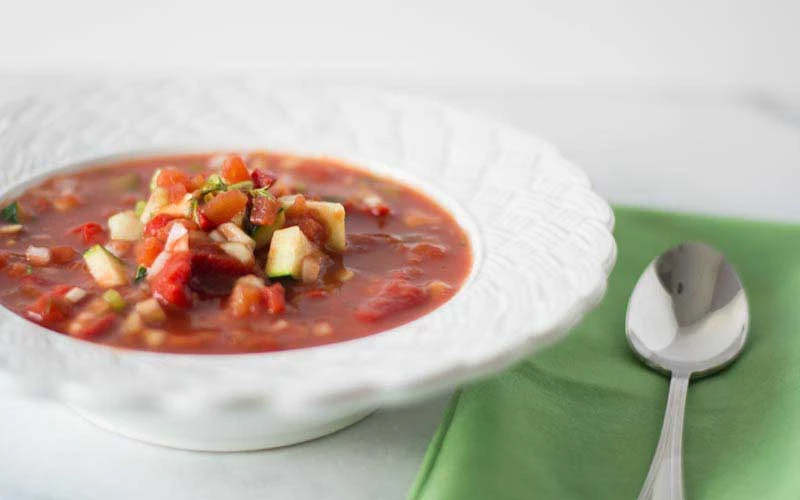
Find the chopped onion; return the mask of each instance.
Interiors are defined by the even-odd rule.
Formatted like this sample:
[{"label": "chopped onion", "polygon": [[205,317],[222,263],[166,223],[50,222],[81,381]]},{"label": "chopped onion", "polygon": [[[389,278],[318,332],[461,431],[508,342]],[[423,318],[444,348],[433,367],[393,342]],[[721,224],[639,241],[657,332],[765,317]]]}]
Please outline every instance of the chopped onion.
[{"label": "chopped onion", "polygon": [[15,234],[20,232],[23,228],[23,224],[13,224],[7,225],[0,226],[0,234]]},{"label": "chopped onion", "polygon": [[166,251],[162,251],[156,258],[148,270],[147,276],[149,280],[150,279],[155,276],[161,271],[169,257],[171,256],[171,252]]},{"label": "chopped onion", "polygon": [[135,312],[139,314],[144,322],[150,324],[155,324],[160,323],[166,320],[166,315],[159,303],[153,298],[151,298],[138,303],[134,306]]},{"label": "chopped onion", "polygon": [[318,322],[313,325],[311,329],[311,333],[316,336],[327,336],[333,334],[333,328],[330,323],[326,322]]},{"label": "chopped onion", "polygon": [[220,245],[220,247],[224,252],[247,265],[254,263],[254,256],[252,251],[244,244],[236,242],[225,242]]},{"label": "chopped onion", "polygon": [[309,255],[304,258],[301,265],[301,278],[303,283],[312,283],[316,281],[319,276],[321,269],[321,259],[315,255]]},{"label": "chopped onion", "polygon": [[85,298],[88,293],[87,291],[81,288],[77,287],[73,287],[64,295],[65,299],[70,302],[74,304],[79,302]]},{"label": "chopped onion", "polygon": [[30,263],[34,265],[43,266],[48,265],[51,261],[52,255],[50,249],[45,247],[41,247],[29,246],[26,251],[26,258]]},{"label": "chopped onion", "polygon": [[188,236],[188,230],[184,225],[175,223],[171,227],[165,245],[165,251],[170,252],[188,251],[189,247]]}]

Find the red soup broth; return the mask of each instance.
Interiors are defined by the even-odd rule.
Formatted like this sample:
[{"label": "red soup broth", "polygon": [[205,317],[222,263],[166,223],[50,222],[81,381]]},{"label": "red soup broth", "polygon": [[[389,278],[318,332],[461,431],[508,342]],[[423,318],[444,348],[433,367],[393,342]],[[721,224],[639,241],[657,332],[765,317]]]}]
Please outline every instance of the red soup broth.
[{"label": "red soup broth", "polygon": [[[6,202],[0,232],[0,303],[17,314],[63,334],[115,347],[178,353],[247,353],[303,348],[364,337],[407,323],[443,305],[463,284],[473,264],[469,238],[450,213],[417,189],[331,159],[307,158],[256,151],[243,156],[212,154],[149,157],[112,162],[73,173],[55,175]],[[230,225],[238,225],[244,234],[254,235],[254,221],[291,229],[316,250],[302,261],[298,276],[271,277],[264,269],[276,238],[243,256],[225,246],[240,233]],[[154,184],[167,201],[177,203],[190,198],[192,213],[154,216],[137,228],[142,235],[121,239],[110,229],[109,217],[120,212],[132,213],[141,223],[141,210],[153,195],[151,182],[157,169],[162,169]],[[84,254],[95,252],[100,244],[119,264],[115,282],[100,284],[90,270]],[[321,202],[344,207],[345,243],[334,245],[320,211],[308,209]],[[166,246],[176,250],[156,263]],[[235,235],[219,236],[228,227]],[[180,241],[173,237],[186,233]],[[218,223],[229,218],[227,226]]]}]

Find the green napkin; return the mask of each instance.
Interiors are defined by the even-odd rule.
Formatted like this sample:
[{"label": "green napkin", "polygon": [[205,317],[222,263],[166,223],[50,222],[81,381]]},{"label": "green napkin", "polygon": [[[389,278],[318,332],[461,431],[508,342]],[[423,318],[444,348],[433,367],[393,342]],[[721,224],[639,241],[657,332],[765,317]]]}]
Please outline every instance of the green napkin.
[{"label": "green napkin", "polygon": [[604,300],[564,342],[545,350],[500,376],[468,386],[456,394],[428,451],[409,498],[422,500],[589,499],[635,499],[646,475],[659,435],[668,389],[668,379],[649,370],[635,358],[626,344],[624,319],[628,298],[641,272],[658,253],[685,240],[705,241],[725,252],[742,276],[752,310],[749,343],[739,359],[724,372],[691,383],[687,402],[684,448],[686,494],[688,499],[800,499],[800,226],[795,226],[644,211],[630,208],[616,209],[619,256]]}]

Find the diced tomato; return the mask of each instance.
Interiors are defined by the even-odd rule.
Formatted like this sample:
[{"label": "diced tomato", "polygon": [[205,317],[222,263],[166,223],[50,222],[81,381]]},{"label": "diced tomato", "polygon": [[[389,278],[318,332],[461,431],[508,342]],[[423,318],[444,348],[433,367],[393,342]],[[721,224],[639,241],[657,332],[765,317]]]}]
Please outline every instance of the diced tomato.
[{"label": "diced tomato", "polygon": [[386,283],[380,291],[374,296],[358,307],[356,308],[355,317],[360,320],[366,322],[373,322],[384,318],[390,314],[407,309],[420,304],[426,300],[428,296],[426,289],[420,287],[403,280],[394,280]]},{"label": "diced tomato", "polygon": [[143,232],[145,236],[158,237],[162,231],[170,222],[177,217],[171,215],[165,214],[159,214],[154,217],[146,224]]},{"label": "diced tomato", "polygon": [[63,297],[69,290],[73,288],[72,286],[64,284],[60,285],[53,286],[55,287],[49,292],[55,296],[58,296]]},{"label": "diced tomato", "polygon": [[66,194],[57,197],[53,200],[53,204],[57,210],[62,211],[66,211],[76,207],[82,204],[81,200],[77,196],[73,194]]},{"label": "diced tomato", "polygon": [[34,195],[25,203],[25,208],[29,208],[36,214],[40,214],[46,212],[50,209],[52,205],[50,201],[46,198],[42,196]]},{"label": "diced tomato", "polygon": [[368,205],[367,209],[370,214],[376,217],[381,217],[388,216],[391,212],[391,208],[385,203],[381,202],[373,205]]},{"label": "diced tomato", "polygon": [[320,288],[316,288],[307,291],[303,293],[304,296],[310,298],[324,298],[328,296],[328,292],[324,289]]},{"label": "diced tomato", "polygon": [[78,256],[78,252],[69,246],[58,246],[51,248],[51,257],[53,262],[57,264],[62,264],[70,262]]},{"label": "diced tomato", "polygon": [[29,274],[29,266],[20,262],[16,262],[9,265],[7,272],[9,276],[16,277],[20,277],[25,276]]},{"label": "diced tomato", "polygon": [[281,314],[285,309],[285,291],[283,287],[280,283],[276,283],[261,289],[267,306],[267,310],[272,314]]},{"label": "diced tomato", "polygon": [[241,157],[237,155],[231,155],[226,158],[221,170],[221,176],[226,183],[232,184],[250,180],[250,174],[245,163]]},{"label": "diced tomato", "polygon": [[176,183],[171,185],[166,188],[168,193],[168,198],[170,203],[179,203],[188,192],[186,185],[180,183]]},{"label": "diced tomato", "polygon": [[70,304],[63,296],[63,294],[57,294],[50,292],[42,295],[24,311],[27,317],[37,322],[47,324],[65,320],[69,316],[70,310]]},{"label": "diced tomato", "polygon": [[91,245],[105,242],[107,238],[103,227],[98,224],[93,222],[90,222],[74,228],[69,231],[69,234],[80,234],[82,237],[85,244]]},{"label": "diced tomato", "polygon": [[212,230],[215,226],[208,217],[206,217],[202,210],[197,210],[195,213],[195,220],[198,224],[200,229],[204,231],[208,231]]},{"label": "diced tomato", "polygon": [[277,177],[276,175],[264,169],[255,169],[251,174],[251,178],[254,184],[254,188],[268,188],[276,181]]},{"label": "diced tomato", "polygon": [[257,225],[270,225],[275,222],[280,209],[280,204],[275,198],[263,196],[254,196],[250,213],[250,222]]},{"label": "diced tomato", "polygon": [[243,317],[257,312],[261,306],[262,302],[262,287],[256,286],[252,284],[238,282],[234,287],[229,297],[227,307],[233,316],[238,317]]},{"label": "diced tomato", "polygon": [[202,188],[206,181],[206,176],[203,174],[198,174],[194,176],[190,179],[189,187],[187,186],[190,191],[193,191]]},{"label": "diced tomato", "polygon": [[164,247],[164,243],[157,238],[153,237],[146,237],[137,244],[136,251],[136,260],[137,264],[147,267],[150,267],[158,255],[160,254]]},{"label": "diced tomato", "polygon": [[245,210],[248,200],[247,195],[237,190],[219,193],[201,207],[200,211],[211,223],[215,227],[231,220],[238,214]]},{"label": "diced tomato", "polygon": [[157,186],[167,188],[177,185],[182,185],[183,187],[188,189],[191,183],[188,175],[182,171],[172,167],[167,167],[160,171],[156,181]]},{"label": "diced tomato", "polygon": [[192,270],[192,260],[189,252],[178,252],[170,256],[165,263],[161,271],[150,281],[150,285],[155,297],[162,303],[179,307],[189,307],[191,304],[191,294],[188,285]]},{"label": "diced tomato", "polygon": [[[222,274],[240,276],[250,274],[253,270],[252,266],[249,266],[221,251],[215,245],[207,248],[199,249],[192,252],[191,260],[193,270],[198,274],[202,274],[206,273],[213,274]],[[215,247],[215,251],[210,249]]]},{"label": "diced tomato", "polygon": [[0,251],[0,269],[1,269],[5,268],[8,263],[9,257],[9,252],[4,251]]},{"label": "diced tomato", "polygon": [[304,217],[299,220],[297,224],[305,236],[311,241],[319,246],[323,246],[327,238],[327,231],[324,225],[311,217]]},{"label": "diced tomato", "polygon": [[79,325],[69,330],[70,336],[81,339],[87,340],[92,339],[108,331],[118,319],[117,313],[108,313],[92,318],[82,319]]},{"label": "diced tomato", "polygon": [[409,253],[408,261],[413,264],[418,264],[429,260],[442,258],[446,253],[445,248],[439,245],[423,242],[407,246]]},{"label": "diced tomato", "polygon": [[110,251],[113,254],[118,257],[123,257],[127,255],[132,249],[134,245],[133,241],[121,240],[112,240],[105,244],[106,249]]}]

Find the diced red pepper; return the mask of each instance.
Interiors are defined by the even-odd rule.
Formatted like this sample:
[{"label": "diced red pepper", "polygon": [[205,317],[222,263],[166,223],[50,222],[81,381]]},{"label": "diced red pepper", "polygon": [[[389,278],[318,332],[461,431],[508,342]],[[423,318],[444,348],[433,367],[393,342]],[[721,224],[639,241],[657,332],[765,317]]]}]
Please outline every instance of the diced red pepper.
[{"label": "diced red pepper", "polygon": [[265,301],[267,305],[267,310],[272,314],[281,314],[285,309],[285,291],[283,287],[280,283],[275,283],[262,289]]},{"label": "diced red pepper", "polygon": [[251,174],[251,178],[254,184],[254,188],[267,188],[271,186],[277,179],[276,175],[264,169],[255,169]]},{"label": "diced red pepper", "polygon": [[281,205],[275,198],[264,196],[255,196],[252,201],[252,205],[250,213],[250,222],[257,225],[271,225],[276,221]]},{"label": "diced red pepper", "polygon": [[356,309],[355,316],[358,319],[365,322],[372,322],[377,321],[393,313],[407,309],[420,304],[428,298],[427,290],[403,280],[388,281],[379,292]]},{"label": "diced red pepper", "polygon": [[237,155],[230,155],[225,160],[221,170],[221,176],[226,183],[233,184],[245,181],[250,180],[250,174],[245,163],[241,157]]},{"label": "diced red pepper", "polygon": [[4,251],[0,251],[0,269],[1,269],[5,268],[8,263],[9,257],[9,252]]},{"label": "diced red pepper", "polygon": [[81,235],[84,242],[86,245],[100,244],[105,242],[107,238],[103,227],[98,224],[93,222],[89,222],[71,229],[68,233],[71,234],[77,234]]},{"label": "diced red pepper", "polygon": [[200,211],[211,223],[215,227],[231,220],[238,214],[245,210],[248,200],[247,195],[237,190],[219,193],[201,207]]},{"label": "diced red pepper", "polygon": [[77,328],[69,331],[70,336],[81,339],[88,340],[92,339],[108,331],[118,319],[117,315],[113,313],[108,313],[94,318],[83,320]]},{"label": "diced red pepper", "polygon": [[136,249],[136,260],[137,264],[147,267],[150,267],[158,255],[160,254],[164,247],[164,243],[156,237],[146,237],[138,243]]},{"label": "diced red pepper", "polygon": [[150,285],[155,297],[161,302],[165,304],[184,308],[191,306],[191,294],[188,285],[192,270],[192,260],[189,252],[178,252],[170,256],[159,273],[151,279]]}]

